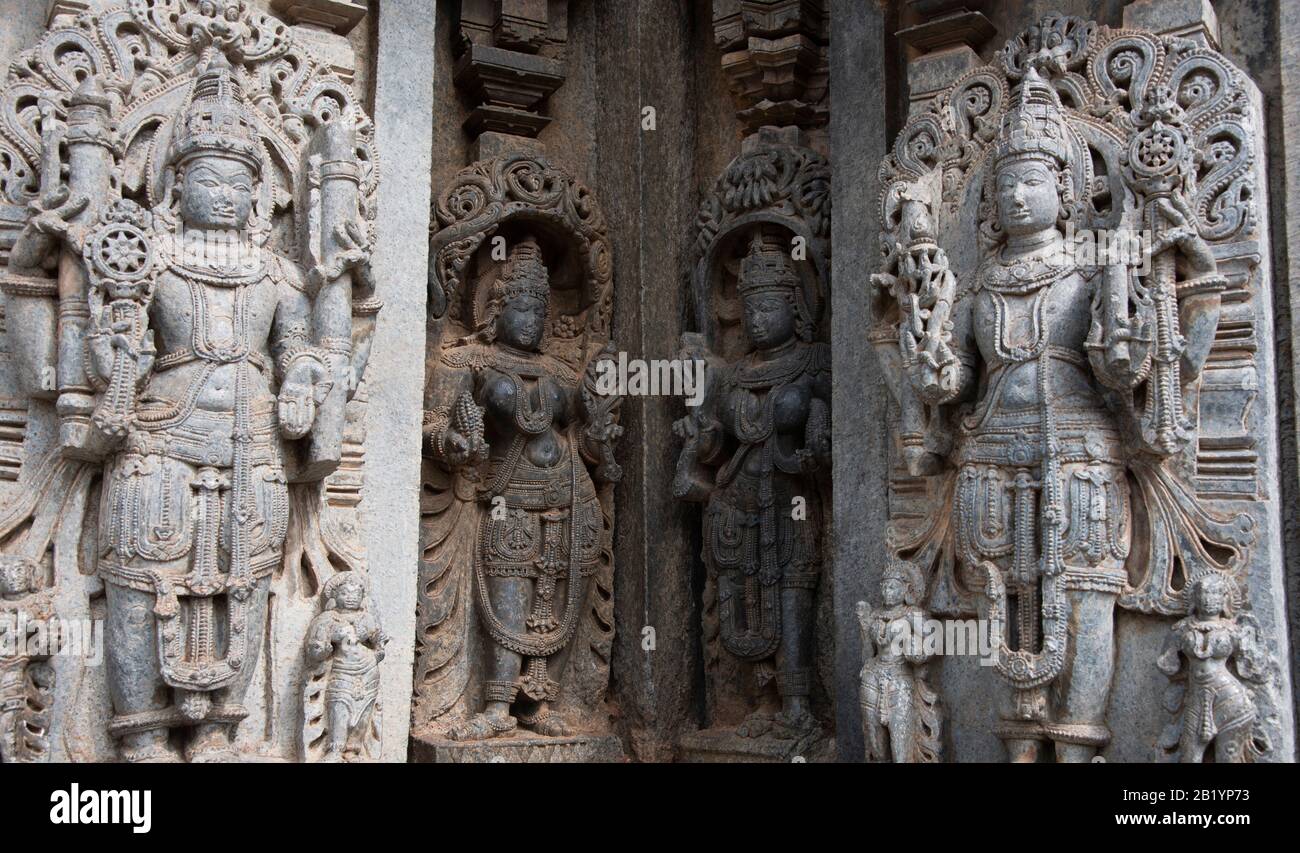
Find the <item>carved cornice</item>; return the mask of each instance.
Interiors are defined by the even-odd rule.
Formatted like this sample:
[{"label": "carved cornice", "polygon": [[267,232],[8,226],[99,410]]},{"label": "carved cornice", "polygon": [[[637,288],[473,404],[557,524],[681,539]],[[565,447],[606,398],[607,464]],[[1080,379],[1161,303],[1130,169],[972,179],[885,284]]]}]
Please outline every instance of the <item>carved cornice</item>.
[{"label": "carved cornice", "polygon": [[827,97],[829,80],[827,14],[822,0],[715,0],[713,22],[715,41],[725,52],[721,62],[738,114],[749,133],[765,125],[795,125],[806,128],[824,125],[828,119]]},{"label": "carved cornice", "polygon": [[455,84],[468,96],[473,106],[465,128],[474,136],[491,131],[526,137],[535,137],[551,120],[540,111],[546,98],[563,84],[565,77],[563,59],[567,28],[565,4],[551,4],[544,0],[462,0],[454,36],[458,59],[454,73]]}]

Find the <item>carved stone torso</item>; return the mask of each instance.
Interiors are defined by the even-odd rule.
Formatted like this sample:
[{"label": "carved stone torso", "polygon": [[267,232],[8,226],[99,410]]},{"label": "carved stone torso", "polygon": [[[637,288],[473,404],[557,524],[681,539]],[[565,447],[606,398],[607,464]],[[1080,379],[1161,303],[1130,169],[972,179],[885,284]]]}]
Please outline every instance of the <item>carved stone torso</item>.
[{"label": "carved stone torso", "polygon": [[509,360],[500,360],[494,365],[483,370],[477,378],[476,399],[484,408],[493,456],[498,458],[506,454],[516,436],[524,436],[523,458],[537,467],[548,468],[557,465],[564,455],[565,430],[574,417],[573,408],[575,386],[553,370],[549,370],[543,361],[513,363]]},{"label": "carved stone torso", "polygon": [[[751,353],[738,364],[728,379],[718,411],[723,430],[736,439],[740,446],[730,462],[719,470],[718,483],[725,484],[732,480],[738,468],[746,475],[758,477],[766,473],[797,475],[800,469],[796,452],[804,446],[806,429],[814,397],[819,396],[816,386],[815,363],[818,354],[815,346],[796,341],[773,353]],[[770,450],[772,456],[752,451],[761,446]]]},{"label": "carved stone torso", "polygon": [[1045,349],[1050,367],[1046,389],[1051,407],[1074,422],[1086,421],[1109,427],[1114,424],[1091,376],[1084,345],[1089,330],[1095,278],[1080,270],[1050,273],[1046,282],[1035,282],[1027,288],[1008,273],[1018,267],[995,258],[981,270],[981,286],[972,303],[973,337],[986,370],[980,400],[966,427],[974,433],[1011,427],[1036,433],[1045,390],[1038,377],[1040,358]]},{"label": "carved stone torso", "polygon": [[247,284],[230,288],[168,272],[160,276],[150,311],[151,326],[155,331],[158,362],[143,394],[178,404],[194,393],[194,408],[224,414],[235,411],[236,376],[241,364],[250,363],[256,368],[248,372],[249,384],[246,390],[250,403],[273,400],[270,385],[272,359],[269,350],[272,327],[280,299],[280,287],[266,274],[249,278]]}]

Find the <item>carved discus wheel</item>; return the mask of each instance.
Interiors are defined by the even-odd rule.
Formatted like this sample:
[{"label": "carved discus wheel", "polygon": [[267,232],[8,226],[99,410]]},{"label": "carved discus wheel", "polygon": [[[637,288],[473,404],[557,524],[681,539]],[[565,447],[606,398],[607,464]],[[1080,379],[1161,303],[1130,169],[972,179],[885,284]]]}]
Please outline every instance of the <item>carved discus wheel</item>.
[{"label": "carved discus wheel", "polygon": [[122,223],[115,223],[102,229],[92,237],[89,255],[98,272],[104,277],[118,280],[135,281],[147,276],[152,266],[153,253],[147,236],[137,227]]},{"label": "carved discus wheel", "polygon": [[1185,143],[1181,134],[1172,128],[1158,122],[1134,137],[1130,150],[1130,161],[1134,170],[1147,176],[1156,176],[1165,174],[1175,169],[1185,156]]}]

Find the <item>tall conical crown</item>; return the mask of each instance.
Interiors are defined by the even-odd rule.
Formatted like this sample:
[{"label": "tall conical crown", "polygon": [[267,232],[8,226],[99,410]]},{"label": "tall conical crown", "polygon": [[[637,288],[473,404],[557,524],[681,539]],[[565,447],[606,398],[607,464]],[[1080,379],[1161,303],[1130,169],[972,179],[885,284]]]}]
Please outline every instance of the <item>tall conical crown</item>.
[{"label": "tall conical crown", "polygon": [[766,238],[756,233],[751,242],[748,254],[742,262],[738,289],[742,297],[764,291],[773,291],[788,294],[799,286],[799,278],[789,256],[779,243]]},{"label": "tall conical crown", "polygon": [[260,172],[261,162],[257,132],[252,114],[245,103],[243,93],[227,58],[220,51],[209,51],[174,135],[169,162],[175,166],[200,153],[211,153],[233,157],[247,162],[255,172]]},{"label": "tall conical crown", "polygon": [[1048,82],[1044,81],[1035,68],[1031,66],[1013,92],[1011,105],[1004,118],[994,152],[994,163],[1021,156],[1037,156],[1052,157],[1060,167],[1068,164],[1072,158],[1069,129],[1066,124],[1059,96]]},{"label": "tall conical crown", "polygon": [[532,296],[546,302],[550,294],[549,290],[548,271],[544,263],[539,245],[533,237],[526,237],[513,248],[501,274],[495,283],[493,289],[493,297],[504,301],[520,295]]}]

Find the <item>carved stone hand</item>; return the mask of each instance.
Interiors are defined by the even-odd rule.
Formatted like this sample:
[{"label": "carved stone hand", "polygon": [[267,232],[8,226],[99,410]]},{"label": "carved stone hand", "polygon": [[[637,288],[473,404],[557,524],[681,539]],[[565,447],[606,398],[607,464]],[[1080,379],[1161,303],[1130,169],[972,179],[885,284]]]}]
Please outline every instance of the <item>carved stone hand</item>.
[{"label": "carved stone hand", "polygon": [[280,430],[285,437],[292,439],[300,438],[309,432],[315,419],[317,405],[324,400],[332,385],[328,369],[319,359],[301,357],[292,362],[281,385],[278,401]]}]

